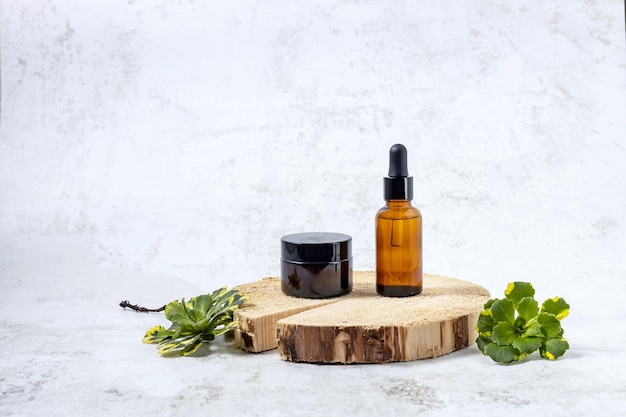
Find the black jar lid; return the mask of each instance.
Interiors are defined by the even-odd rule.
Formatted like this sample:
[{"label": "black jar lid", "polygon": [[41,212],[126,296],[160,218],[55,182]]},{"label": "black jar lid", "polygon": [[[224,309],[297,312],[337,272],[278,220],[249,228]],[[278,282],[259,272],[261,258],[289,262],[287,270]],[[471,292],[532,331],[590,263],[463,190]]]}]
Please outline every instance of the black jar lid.
[{"label": "black jar lid", "polygon": [[287,235],[281,238],[281,254],[282,260],[287,261],[303,263],[319,263],[338,262],[352,258],[351,247],[351,236],[339,233],[317,232],[310,232],[308,233],[299,233]]}]

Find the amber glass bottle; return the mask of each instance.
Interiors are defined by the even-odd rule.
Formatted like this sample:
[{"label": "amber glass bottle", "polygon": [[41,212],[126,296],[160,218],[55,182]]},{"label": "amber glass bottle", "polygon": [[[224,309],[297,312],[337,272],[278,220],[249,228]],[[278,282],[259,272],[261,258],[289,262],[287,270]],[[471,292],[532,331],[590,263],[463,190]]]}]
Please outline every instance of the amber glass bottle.
[{"label": "amber glass bottle", "polygon": [[380,295],[394,297],[401,297],[419,294],[422,290],[422,220],[420,211],[410,204],[413,197],[413,178],[408,176],[406,148],[400,144],[395,144],[390,150],[389,176],[384,178],[384,197],[387,202],[385,206],[379,210],[376,216],[376,267],[377,291]]}]

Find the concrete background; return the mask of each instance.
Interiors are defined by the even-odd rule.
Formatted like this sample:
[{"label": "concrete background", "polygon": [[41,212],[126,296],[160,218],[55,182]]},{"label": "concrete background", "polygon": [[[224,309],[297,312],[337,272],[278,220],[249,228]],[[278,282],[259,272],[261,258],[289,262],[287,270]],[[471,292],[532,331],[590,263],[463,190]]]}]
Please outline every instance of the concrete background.
[{"label": "concrete background", "polygon": [[[85,413],[90,403],[109,404],[125,392],[151,393],[155,386],[127,387],[114,385],[132,372],[149,379],[191,366],[188,360],[160,362],[151,348],[138,343],[144,331],[160,317],[130,316],[115,305],[123,298],[148,306],[278,274],[280,236],[299,231],[336,231],[353,235],[355,268],[374,269],[374,215],[382,204],[382,177],[386,174],[388,148],[399,141],[409,148],[410,172],[415,178],[415,204],[424,214],[424,271],[474,281],[499,297],[510,280],[533,281],[539,298],[561,295],[573,306],[564,328],[572,346],[568,361],[524,363],[522,375],[586,380],[570,392],[551,392],[564,403],[522,401],[510,411],[541,410],[572,415],[589,401],[603,404],[608,415],[626,407],[624,296],[626,289],[626,56],[623,2],[619,0],[581,1],[290,1],[286,2],[1,0],[0,7],[1,112],[0,117],[0,297],[1,409],[7,416],[47,407],[53,415]],[[452,392],[441,394],[459,368],[485,379],[495,371],[489,360],[468,349],[444,359],[389,368],[377,391],[353,380],[368,377],[371,368],[296,368],[312,383],[322,383],[333,371],[338,384],[371,397],[370,412],[388,399],[431,396],[426,405],[408,401],[406,411],[464,410]],[[280,387],[293,378],[287,365],[272,354],[240,358],[262,383],[268,365],[286,378],[263,383]],[[468,410],[480,411],[484,403],[506,404],[506,397],[480,396],[472,379],[457,381],[460,397],[470,388]],[[201,374],[186,369],[194,383],[163,389],[163,402],[192,387],[206,393]],[[250,414],[264,414],[253,406],[265,398],[242,373],[239,390],[247,390]],[[66,408],[58,399],[68,386],[84,395]],[[238,392],[228,385],[212,403],[226,407]],[[412,378],[429,368],[431,385],[421,385]],[[506,377],[494,377],[480,392],[492,392]],[[307,400],[294,400],[292,414],[310,409]],[[278,416],[290,404],[268,399]],[[529,388],[528,397],[538,397],[549,385]],[[97,361],[107,364],[97,372],[84,367]],[[329,386],[326,395],[337,395],[337,386]],[[81,335],[69,341],[62,333]],[[153,360],[142,369],[137,361]],[[103,413],[121,410],[102,406]]]}]

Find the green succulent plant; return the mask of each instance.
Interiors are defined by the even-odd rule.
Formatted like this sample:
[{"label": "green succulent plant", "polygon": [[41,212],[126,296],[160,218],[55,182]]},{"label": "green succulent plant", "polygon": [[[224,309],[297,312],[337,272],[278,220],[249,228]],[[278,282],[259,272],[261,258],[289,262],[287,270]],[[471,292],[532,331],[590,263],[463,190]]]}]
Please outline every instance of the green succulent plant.
[{"label": "green succulent plant", "polygon": [[569,347],[567,340],[563,337],[564,332],[560,321],[568,315],[570,306],[562,298],[558,297],[547,299],[540,308],[534,297],[535,291],[530,282],[513,282],[508,284],[504,299],[491,299],[484,306],[484,310],[480,314],[476,328],[479,335],[476,341],[477,345],[481,352],[497,362],[504,363],[509,363],[520,360],[538,350],[542,358],[550,360],[555,360],[563,355]]},{"label": "green succulent plant", "polygon": [[233,321],[233,312],[237,309],[247,300],[246,296],[241,294],[236,290],[228,290],[224,287],[209,294],[193,297],[187,301],[183,298],[181,302],[175,300],[166,305],[164,312],[165,317],[173,323],[167,329],[159,325],[150,328],[146,333],[143,339],[144,343],[157,345],[157,350],[160,355],[166,357],[194,355],[205,344],[215,339],[215,336],[221,335],[237,327],[237,322]]}]

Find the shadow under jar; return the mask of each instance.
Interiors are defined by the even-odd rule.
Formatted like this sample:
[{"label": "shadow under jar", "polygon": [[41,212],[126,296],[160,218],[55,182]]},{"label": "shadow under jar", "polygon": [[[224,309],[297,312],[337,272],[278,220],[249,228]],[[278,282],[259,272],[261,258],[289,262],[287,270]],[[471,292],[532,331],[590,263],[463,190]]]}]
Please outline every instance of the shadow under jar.
[{"label": "shadow under jar", "polygon": [[352,244],[350,235],[338,233],[312,232],[286,235],[281,238],[281,288],[284,293],[290,296],[305,298],[327,298],[339,296],[349,293],[352,289],[353,266],[351,248]]}]

